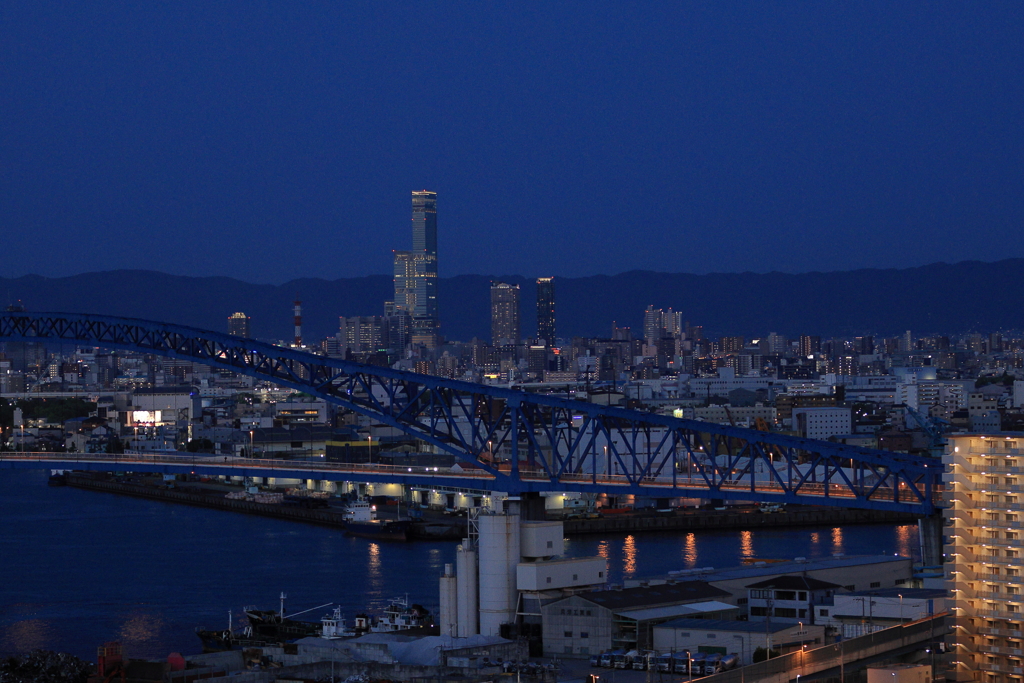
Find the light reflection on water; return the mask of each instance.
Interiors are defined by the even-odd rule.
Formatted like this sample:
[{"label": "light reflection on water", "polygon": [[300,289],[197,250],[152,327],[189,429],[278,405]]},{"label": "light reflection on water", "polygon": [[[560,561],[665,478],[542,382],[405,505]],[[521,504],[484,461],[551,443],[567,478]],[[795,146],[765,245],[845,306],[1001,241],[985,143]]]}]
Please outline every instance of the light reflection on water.
[{"label": "light reflection on water", "polygon": [[565,544],[566,556],[578,557],[599,555],[607,560],[609,583],[621,583],[624,579],[663,575],[675,570],[709,567],[721,569],[739,566],[743,560],[791,560],[797,556],[812,559],[826,558],[837,552],[853,555],[899,554],[915,558],[919,555],[915,540],[916,525],[859,525],[842,528],[785,528],[720,531],[712,530],[680,533],[654,532],[619,538],[611,536],[584,536],[568,539]]},{"label": "light reflection on water", "polygon": [[683,545],[683,557],[686,568],[692,568],[696,566],[697,560],[697,556],[696,535],[691,532],[686,534]]},{"label": "light reflection on water", "polygon": [[153,614],[137,613],[127,617],[119,629],[118,638],[123,644],[127,653],[137,656],[158,656],[162,652],[161,643],[162,628],[164,623],[162,618]]},{"label": "light reflection on water", "polygon": [[369,542],[367,549],[367,579],[370,585],[371,589],[367,591],[367,594],[378,599],[382,597],[381,592],[383,585],[381,569],[381,552],[380,545],[375,542]]},{"label": "light reflection on water", "polygon": [[911,555],[919,539],[918,529],[914,526],[910,525],[904,525],[897,528],[897,548],[895,552],[901,555]]},{"label": "light reflection on water", "polygon": [[46,648],[52,640],[55,630],[48,621],[41,619],[29,619],[9,624],[0,629],[0,653],[26,653],[35,649]]},{"label": "light reflection on water", "polygon": [[623,572],[624,576],[631,577],[636,573],[636,559],[637,555],[636,540],[632,534],[625,538],[623,545]]},{"label": "light reflection on water", "polygon": [[836,527],[831,530],[832,542],[832,553],[845,553],[843,541],[843,529],[840,527]]},{"label": "light reflection on water", "polygon": [[742,559],[749,559],[754,557],[752,538],[752,532],[748,530],[740,531],[740,553]]}]

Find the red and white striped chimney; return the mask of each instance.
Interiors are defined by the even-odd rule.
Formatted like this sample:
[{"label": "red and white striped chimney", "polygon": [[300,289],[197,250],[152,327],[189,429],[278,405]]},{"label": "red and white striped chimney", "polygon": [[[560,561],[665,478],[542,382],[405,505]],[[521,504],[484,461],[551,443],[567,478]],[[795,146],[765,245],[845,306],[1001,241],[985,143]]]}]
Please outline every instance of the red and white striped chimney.
[{"label": "red and white striped chimney", "polygon": [[297,347],[302,345],[302,314],[301,301],[297,300],[294,303],[294,323],[295,329],[294,333],[295,337],[295,346]]}]

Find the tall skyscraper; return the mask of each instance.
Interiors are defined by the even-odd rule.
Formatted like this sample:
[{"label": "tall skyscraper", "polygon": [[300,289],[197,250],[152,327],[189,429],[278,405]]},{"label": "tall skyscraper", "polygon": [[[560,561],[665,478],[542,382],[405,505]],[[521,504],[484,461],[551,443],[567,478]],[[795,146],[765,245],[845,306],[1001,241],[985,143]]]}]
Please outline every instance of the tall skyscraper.
[{"label": "tall skyscraper", "polygon": [[519,299],[520,289],[518,285],[513,285],[501,282],[492,282],[491,287],[491,317],[492,345],[518,344],[521,340],[520,331]]},{"label": "tall skyscraper", "polygon": [[555,286],[553,277],[542,277],[537,280],[537,297],[538,339],[544,340],[549,347],[554,346],[555,342]]},{"label": "tall skyscraper", "polygon": [[395,292],[394,311],[408,313],[412,318],[411,343],[433,349],[438,345],[439,320],[437,296],[437,244],[436,193],[425,191],[412,191],[412,251],[394,251],[394,284]]},{"label": "tall skyscraper", "polygon": [[647,343],[653,345],[657,344],[664,332],[664,313],[662,309],[656,309],[650,304],[644,312],[644,338]]},{"label": "tall skyscraper", "polygon": [[243,312],[234,312],[228,319],[228,334],[232,336],[237,336],[246,338],[250,338],[250,318]]}]

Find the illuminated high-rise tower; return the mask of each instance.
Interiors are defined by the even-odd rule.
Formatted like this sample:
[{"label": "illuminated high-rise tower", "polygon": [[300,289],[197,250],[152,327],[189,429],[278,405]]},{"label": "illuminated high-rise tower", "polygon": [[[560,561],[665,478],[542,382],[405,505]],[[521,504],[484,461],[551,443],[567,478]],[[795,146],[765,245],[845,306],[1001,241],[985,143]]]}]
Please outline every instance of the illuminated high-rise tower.
[{"label": "illuminated high-rise tower", "polygon": [[250,338],[250,318],[243,312],[237,312],[228,317],[228,335]]},{"label": "illuminated high-rise tower", "polygon": [[521,340],[520,331],[519,298],[520,289],[518,285],[513,285],[501,282],[492,282],[491,287],[491,310],[492,344],[496,346],[501,345],[517,345]]},{"label": "illuminated high-rise tower", "polygon": [[555,346],[555,286],[553,277],[543,277],[537,279],[537,297],[538,339],[544,340],[549,347]]},{"label": "illuminated high-rise tower", "polygon": [[437,347],[439,324],[437,293],[437,245],[436,192],[412,191],[412,251],[395,251],[394,256],[394,282],[395,292],[394,307],[395,311],[408,313],[411,317],[412,325],[410,342],[414,345],[422,345],[431,349]]}]

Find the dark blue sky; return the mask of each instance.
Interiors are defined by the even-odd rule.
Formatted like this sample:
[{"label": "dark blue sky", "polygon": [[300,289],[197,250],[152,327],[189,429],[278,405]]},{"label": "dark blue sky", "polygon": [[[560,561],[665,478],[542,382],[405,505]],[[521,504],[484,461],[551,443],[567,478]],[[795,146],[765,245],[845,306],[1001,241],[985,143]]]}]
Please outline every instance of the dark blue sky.
[{"label": "dark blue sky", "polygon": [[143,268],[188,275],[222,274],[262,283],[307,276],[334,278],[390,271],[390,250],[409,248],[410,189],[438,191],[441,275],[475,273],[577,276],[640,269],[680,272],[829,270],[1024,256],[1024,91],[1024,5],[1018,2],[660,3],[300,2],[56,3],[24,0],[0,7],[0,277],[37,273],[50,276],[119,268]]}]

